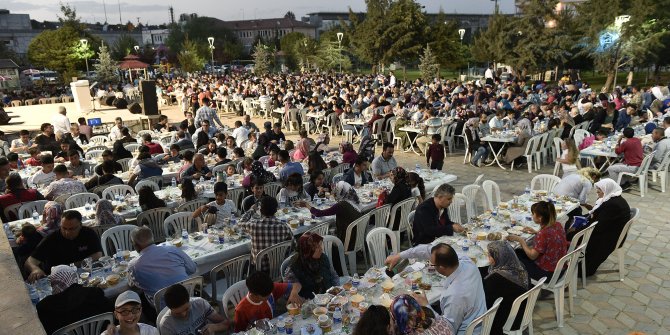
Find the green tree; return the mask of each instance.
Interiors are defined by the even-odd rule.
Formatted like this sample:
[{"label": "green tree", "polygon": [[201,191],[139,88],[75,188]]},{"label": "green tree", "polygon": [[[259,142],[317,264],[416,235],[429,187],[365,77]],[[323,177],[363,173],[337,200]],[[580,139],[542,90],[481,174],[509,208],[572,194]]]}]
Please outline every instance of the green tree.
[{"label": "green tree", "polygon": [[472,45],[470,49],[475,60],[482,62],[491,62],[502,61],[506,56],[507,50],[510,46],[507,36],[512,34],[513,26],[507,22],[507,18],[499,13],[496,12],[493,16],[490,17],[487,29],[478,33],[475,37]]},{"label": "green tree", "polygon": [[463,67],[466,63],[465,53],[467,50],[467,46],[464,46],[460,39],[458,32],[459,27],[457,22],[446,20],[446,15],[441,9],[436,18],[430,26],[430,31],[428,35],[431,36],[432,41],[428,43],[436,56],[439,63],[442,67],[453,69]]},{"label": "green tree", "polygon": [[170,33],[166,44],[171,51],[178,53],[183,49],[184,42],[187,38],[197,44],[202,56],[209,59],[210,53],[207,40],[210,37],[214,37],[214,59],[218,62],[228,62],[233,59],[237,59],[242,54],[243,46],[237,37],[231,30],[224,26],[220,20],[209,17],[197,17],[185,23],[183,26],[175,24],[170,26]]},{"label": "green tree", "polygon": [[272,67],[272,53],[269,47],[261,43],[257,43],[254,48],[253,54],[252,54],[254,61],[254,74],[258,76],[262,76],[268,73]]},{"label": "green tree", "polygon": [[372,65],[374,72],[382,59],[384,54],[390,45],[390,41],[386,40],[381,37],[387,29],[389,25],[387,19],[387,15],[390,10],[392,0],[366,0],[366,15],[364,20],[360,21],[355,13],[349,8],[349,19],[351,23],[347,28],[347,36],[351,36],[350,43],[352,52],[360,59]]},{"label": "green tree", "polygon": [[422,78],[424,82],[428,83],[438,76],[439,72],[439,64],[438,60],[436,56],[432,51],[429,45],[427,45],[424,50],[422,55],[420,57],[419,69],[421,74],[421,78]]},{"label": "green tree", "polygon": [[313,60],[313,61],[320,69],[329,71],[330,70],[339,70],[340,65],[343,71],[351,68],[351,61],[347,55],[338,47],[338,43],[326,40],[322,40],[319,47],[316,55]]},{"label": "green tree", "polygon": [[117,64],[112,58],[106,45],[100,45],[98,56],[99,62],[94,65],[98,81],[105,83],[115,83],[119,80],[117,73]]},{"label": "green tree", "polygon": [[134,52],[134,46],[139,44],[136,40],[128,34],[124,33],[115,41],[111,49],[111,55],[113,59],[119,61],[128,55]]},{"label": "green tree", "polygon": [[385,48],[379,61],[383,64],[388,64],[392,62],[399,61],[405,63],[409,61],[414,61],[420,54],[423,48],[425,37],[428,31],[428,28],[424,13],[421,10],[421,5],[413,0],[398,0],[391,3],[386,20],[388,25],[379,39],[390,43]]},{"label": "green tree", "polygon": [[286,64],[289,68],[295,70],[299,62],[299,59],[301,55],[301,52],[305,50],[304,43],[307,37],[303,34],[299,32],[292,32],[282,37],[280,41],[280,50],[285,54]]},{"label": "green tree", "polygon": [[186,38],[180,52],[177,57],[182,69],[187,73],[191,73],[202,70],[206,61],[204,57],[202,57],[195,42],[194,42]]}]

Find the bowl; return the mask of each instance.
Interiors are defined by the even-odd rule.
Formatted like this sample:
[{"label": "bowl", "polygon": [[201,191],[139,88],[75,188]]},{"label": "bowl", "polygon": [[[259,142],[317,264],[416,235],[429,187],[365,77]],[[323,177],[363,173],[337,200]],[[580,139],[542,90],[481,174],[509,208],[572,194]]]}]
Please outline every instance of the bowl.
[{"label": "bowl", "polygon": [[361,302],[365,299],[364,296],[363,296],[359,294],[354,294],[350,299],[351,302],[353,307],[359,307]]},{"label": "bowl", "polygon": [[390,293],[393,289],[395,285],[392,281],[386,281],[381,284],[381,286],[382,288],[385,293]]},{"label": "bowl", "polygon": [[289,221],[289,224],[291,228],[295,229],[299,227],[299,220],[295,219],[293,219]]},{"label": "bowl", "polygon": [[289,315],[299,315],[300,313],[300,309],[297,304],[292,303],[288,303],[290,304],[287,304],[287,308]]},{"label": "bowl", "polygon": [[318,318],[320,318],[322,316],[326,316],[327,319],[327,311],[328,311],[326,307],[317,307],[313,309],[313,314]]},{"label": "bowl", "polygon": [[108,285],[112,286],[117,284],[119,282],[120,278],[120,276],[116,274],[110,274],[112,275],[108,275],[105,279]]},{"label": "bowl", "polygon": [[180,248],[183,244],[182,239],[173,239],[171,242],[172,245],[178,248]]}]

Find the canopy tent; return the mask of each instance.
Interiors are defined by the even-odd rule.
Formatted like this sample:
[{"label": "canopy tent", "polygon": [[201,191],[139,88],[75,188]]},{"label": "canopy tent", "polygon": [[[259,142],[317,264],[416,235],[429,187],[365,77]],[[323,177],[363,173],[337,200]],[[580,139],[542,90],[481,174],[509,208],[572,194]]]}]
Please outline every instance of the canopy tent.
[{"label": "canopy tent", "polygon": [[128,70],[130,83],[132,80],[132,70],[143,70],[145,79],[148,79],[146,69],[150,65],[139,60],[139,57],[135,55],[130,54],[123,58],[125,59],[119,64],[119,68],[123,70]]}]

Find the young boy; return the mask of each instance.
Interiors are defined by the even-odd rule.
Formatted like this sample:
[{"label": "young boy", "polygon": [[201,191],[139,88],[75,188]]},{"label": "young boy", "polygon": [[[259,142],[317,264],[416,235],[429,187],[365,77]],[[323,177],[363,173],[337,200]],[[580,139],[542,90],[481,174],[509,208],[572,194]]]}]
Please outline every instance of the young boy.
[{"label": "young boy", "polygon": [[21,160],[20,159],[17,153],[10,153],[6,156],[9,162],[10,170],[15,171],[17,171],[21,169],[25,166]]},{"label": "young boy", "polygon": [[212,206],[217,208],[217,217],[216,224],[220,225],[224,224],[224,219],[229,218],[236,212],[236,206],[234,202],[230,199],[226,199],[227,195],[227,184],[223,182],[218,182],[214,184],[215,201],[209,203],[195,210],[193,214],[193,218],[197,218],[201,216],[201,214],[207,212],[208,208]]},{"label": "young boy", "polygon": [[271,319],[275,317],[275,306],[276,300],[283,296],[287,296],[289,303],[301,304],[302,300],[298,294],[302,287],[299,283],[274,283],[270,277],[265,273],[261,272],[254,272],[246,278],[246,285],[248,289],[248,293],[238,304],[235,308],[234,318],[235,332],[240,332],[246,330],[254,321],[266,318]]},{"label": "young boy", "polygon": [[41,166],[42,164],[40,160],[40,156],[41,152],[39,148],[37,147],[33,147],[35,148],[30,148],[28,151],[31,157],[26,160],[24,164],[31,166]]},{"label": "young boy", "polygon": [[431,138],[431,144],[428,149],[426,153],[427,165],[432,169],[442,170],[444,161],[444,148],[442,144],[440,144],[441,138],[441,134],[434,134]]},{"label": "young boy", "polygon": [[252,196],[247,196],[242,202],[242,212],[246,212],[255,204],[259,202],[261,198],[265,195],[264,192],[264,185],[263,181],[253,177],[251,178],[250,187],[252,192]]}]

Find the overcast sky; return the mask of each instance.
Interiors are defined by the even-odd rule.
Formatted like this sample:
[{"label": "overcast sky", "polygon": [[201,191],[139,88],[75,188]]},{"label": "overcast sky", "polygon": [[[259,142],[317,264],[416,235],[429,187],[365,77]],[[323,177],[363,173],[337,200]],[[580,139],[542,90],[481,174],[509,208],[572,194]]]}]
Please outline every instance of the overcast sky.
[{"label": "overcast sky", "polygon": [[[324,11],[347,11],[349,6],[355,11],[365,11],[365,0],[345,0],[341,1],[311,0],[249,0],[241,1],[191,0],[185,1],[163,0],[104,0],[107,12],[107,22],[112,23],[119,23],[119,2],[121,7],[121,17],[124,22],[131,21],[136,24],[139,16],[141,23],[158,24],[167,23],[169,19],[168,6],[173,5],[175,12],[175,20],[182,13],[196,13],[201,16],[210,16],[225,20],[233,20],[282,17],[289,10],[293,11],[298,19],[308,13]],[[3,0],[0,8],[7,8],[13,13],[25,13],[30,14],[31,18],[40,21],[46,20],[55,21],[59,12],[59,2],[55,0]],[[448,0],[444,1],[432,0],[418,0],[429,13],[438,12],[441,6],[446,13],[493,13],[494,2],[490,0]],[[105,22],[105,16],[103,6],[103,0],[63,0],[63,3],[69,3],[76,8],[78,16],[84,21],[91,22]],[[514,11],[514,0],[498,0],[502,12],[510,13]]]}]

